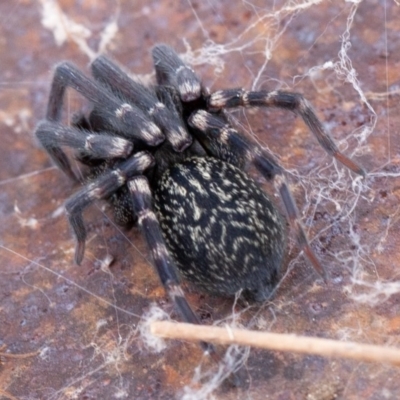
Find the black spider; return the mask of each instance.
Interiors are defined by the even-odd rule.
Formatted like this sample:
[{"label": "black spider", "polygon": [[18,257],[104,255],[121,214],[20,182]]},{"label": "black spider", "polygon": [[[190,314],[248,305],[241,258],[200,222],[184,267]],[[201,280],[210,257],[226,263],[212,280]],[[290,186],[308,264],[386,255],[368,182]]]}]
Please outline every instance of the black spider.
[{"label": "black spider", "polygon": [[[97,58],[91,65],[94,80],[88,78],[73,65],[65,62],[57,66],[52,84],[46,118],[37,128],[36,135],[58,167],[72,178],[76,179],[62,146],[73,149],[76,159],[88,167],[88,182],[66,202],[67,215],[77,240],[75,260],[78,265],[83,259],[86,235],[82,214],[84,209],[96,200],[105,198],[112,205],[117,223],[128,227],[137,221],[147,242],[160,280],[185,321],[198,323],[198,319],[187,302],[180,286],[180,274],[206,291],[221,295],[232,295],[241,290],[248,299],[259,301],[267,299],[278,281],[287,236],[281,215],[271,200],[245,172],[248,166],[253,165],[268,180],[274,179],[300,246],[318,272],[326,279],[326,274],[308,243],[282,169],[270,155],[234,129],[224,113],[224,109],[241,106],[250,107],[258,106],[277,107],[293,111],[301,116],[326,151],[354,172],[364,175],[362,168],[341,153],[316,116],[308,102],[299,94],[280,91],[263,91],[251,92],[240,89],[224,90],[209,94],[191,68],[186,65],[171,48],[165,45],[157,45],[152,51],[157,82],[155,87],[147,87],[132,79],[116,65],[103,56]],[[80,116],[69,128],[60,123],[64,94],[66,87],[73,87],[94,105],[88,117]]]}]

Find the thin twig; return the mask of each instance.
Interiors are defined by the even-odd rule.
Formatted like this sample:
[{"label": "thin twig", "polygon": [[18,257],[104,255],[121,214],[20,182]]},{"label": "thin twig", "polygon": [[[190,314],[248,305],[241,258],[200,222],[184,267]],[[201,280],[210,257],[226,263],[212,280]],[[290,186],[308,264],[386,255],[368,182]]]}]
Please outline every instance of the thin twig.
[{"label": "thin twig", "polygon": [[39,354],[41,352],[38,350],[34,352],[18,354],[12,353],[3,352],[3,351],[6,347],[6,345],[2,345],[1,347],[0,345],[0,357],[9,358],[21,359],[35,356]]},{"label": "thin twig", "polygon": [[166,321],[156,321],[151,324],[150,330],[153,335],[165,338],[207,342],[227,345],[234,344],[261,348],[280,351],[286,351],[318,355],[328,357],[339,357],[370,362],[388,363],[400,366],[400,349],[392,347],[364,344],[353,342],[344,342],[328,339],[299,336],[292,334],[283,334],[264,332],[258,332],[240,329],[233,329],[229,327],[201,326],[185,323],[178,323]]}]

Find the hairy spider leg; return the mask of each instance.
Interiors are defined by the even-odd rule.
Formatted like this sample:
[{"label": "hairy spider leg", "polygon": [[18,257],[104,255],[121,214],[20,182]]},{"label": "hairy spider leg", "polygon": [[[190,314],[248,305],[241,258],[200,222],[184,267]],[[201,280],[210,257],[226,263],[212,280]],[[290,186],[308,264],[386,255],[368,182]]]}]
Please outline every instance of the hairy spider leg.
[{"label": "hairy spider leg", "polygon": [[201,97],[203,90],[201,81],[192,68],[185,64],[173,49],[164,44],[159,44],[153,48],[152,53],[154,66],[156,73],[156,77],[158,85],[172,86],[179,92],[182,102],[190,102],[198,99]]},{"label": "hairy spider leg", "polygon": [[125,158],[133,151],[133,144],[129,140],[111,135],[106,132],[97,132],[94,134],[90,131],[72,127],[64,126],[56,122],[43,120],[38,125],[36,129],[36,135],[45,149],[49,152],[55,147],[60,146],[66,146],[72,149],[80,151],[92,159],[96,159],[107,160],[117,158]]},{"label": "hairy spider leg", "polygon": [[128,183],[128,187],[131,194],[133,205],[133,209],[138,218],[138,222],[153,259],[153,263],[155,267],[162,284],[178,309],[183,319],[190,323],[200,324],[198,318],[191,309],[185,298],[184,294],[180,286],[180,281],[175,264],[167,249],[159,223],[155,214],[152,208],[152,197],[150,187],[146,176],[134,176]]},{"label": "hairy spider leg", "polygon": [[247,91],[243,89],[229,89],[215,92],[210,95],[208,103],[211,110],[218,110],[228,108],[234,108],[239,106],[250,107],[276,107],[292,111],[301,116],[304,121],[325,151],[349,169],[362,176],[367,175],[362,167],[342,153],[340,151],[329,133],[322,125],[311,105],[301,94],[282,91]]},{"label": "hairy spider leg", "polygon": [[154,159],[149,152],[140,152],[125,160],[116,163],[113,170],[107,171],[94,181],[83,188],[66,201],[65,206],[68,218],[77,242],[75,252],[75,261],[79,266],[84,256],[86,236],[86,231],[82,214],[85,208],[97,200],[102,199],[106,199],[114,193],[118,189],[128,182],[133,176],[142,174],[147,169],[154,165]]},{"label": "hairy spider leg", "polygon": [[274,180],[274,184],[279,192],[285,207],[289,220],[290,225],[295,232],[298,243],[301,248],[304,252],[318,274],[327,282],[328,278],[327,272],[320,262],[310,246],[299,218],[299,214],[294,200],[285,178],[283,170],[274,159],[257,145],[249,141],[242,136],[226,122],[226,120],[216,115],[201,110],[193,114],[189,119],[189,123],[192,127],[198,129],[193,132],[200,142],[213,156],[233,164],[240,168],[246,168],[249,163],[253,164],[264,177],[269,180]]},{"label": "hairy spider leg", "polygon": [[[161,143],[165,138],[160,129],[136,106],[122,101],[108,90],[104,87],[88,78],[74,65],[67,62],[63,62],[56,67],[52,83],[48,104],[46,116],[46,120],[59,123],[61,119],[61,114],[66,87],[70,87],[76,90],[93,103],[108,125],[110,129],[129,139],[137,139],[142,141],[151,146],[155,146]],[[64,172],[73,179],[77,180],[72,170],[67,157],[60,147],[54,144],[49,151],[50,156],[60,168]]]},{"label": "hairy spider leg", "polygon": [[156,93],[139,82],[134,80],[117,65],[102,55],[95,59],[91,65],[92,73],[95,79],[99,81],[117,95],[123,95],[130,103],[135,105],[148,115],[148,116],[161,130],[165,135],[175,151],[181,152],[187,148],[192,142],[192,138],[186,130],[182,121],[178,114],[169,110],[163,102],[157,97]]},{"label": "hairy spider leg", "polygon": [[[128,183],[128,187],[130,191],[132,198],[134,212],[138,217],[138,222],[153,259],[153,263],[163,286],[180,314],[182,319],[186,322],[194,324],[202,324],[197,316],[193,311],[188,302],[180,285],[180,281],[174,261],[170,255],[166,246],[161,228],[156,216],[152,208],[152,197],[150,187],[146,176],[134,176]],[[214,361],[223,366],[228,371],[228,367],[216,352],[215,348],[212,344],[205,342],[199,342],[204,352],[212,357]],[[235,373],[230,373],[233,384],[238,386],[240,379]]]}]

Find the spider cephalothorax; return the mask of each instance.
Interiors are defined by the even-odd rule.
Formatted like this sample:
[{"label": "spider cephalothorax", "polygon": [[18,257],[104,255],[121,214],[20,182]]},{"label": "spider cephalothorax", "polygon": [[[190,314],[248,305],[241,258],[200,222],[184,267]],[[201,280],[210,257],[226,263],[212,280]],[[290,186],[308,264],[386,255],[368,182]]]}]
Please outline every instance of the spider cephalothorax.
[{"label": "spider cephalothorax", "polygon": [[[104,57],[97,58],[91,65],[94,80],[88,78],[73,65],[65,62],[57,66],[52,84],[46,119],[37,126],[36,135],[57,165],[73,179],[77,179],[62,146],[69,147],[81,163],[87,166],[88,178],[83,187],[66,202],[67,214],[77,240],[75,259],[78,264],[83,260],[86,232],[81,212],[96,199],[106,199],[112,206],[116,223],[129,226],[137,221],[148,245],[161,281],[186,321],[197,323],[197,318],[186,301],[179,284],[181,275],[204,290],[217,294],[232,295],[241,290],[246,297],[258,301],[267,299],[278,280],[286,243],[286,229],[279,212],[271,200],[245,172],[251,164],[268,180],[274,179],[299,244],[317,271],[326,279],[325,272],[311,248],[298,218],[298,213],[281,168],[268,153],[234,129],[224,113],[224,109],[239,106],[255,106],[278,107],[293,111],[301,116],[327,152],[356,173],[364,174],[362,168],[341,153],[316,116],[310,105],[300,94],[278,91],[249,92],[242,89],[230,89],[209,94],[193,71],[167,45],[159,45],[152,49],[157,82],[154,87],[147,87],[132,79],[115,64]],[[60,123],[64,92],[67,87],[73,87],[94,105],[89,115],[77,117],[70,128]]]}]

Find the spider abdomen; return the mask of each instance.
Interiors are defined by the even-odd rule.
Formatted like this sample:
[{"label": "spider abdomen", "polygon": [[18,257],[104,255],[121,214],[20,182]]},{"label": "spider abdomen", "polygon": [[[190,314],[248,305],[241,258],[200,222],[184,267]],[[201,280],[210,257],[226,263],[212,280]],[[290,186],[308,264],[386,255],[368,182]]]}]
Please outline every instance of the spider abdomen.
[{"label": "spider abdomen", "polygon": [[213,158],[199,158],[195,157],[174,165],[164,173],[155,190],[155,207],[168,249],[174,258],[181,275],[204,290],[215,294],[232,295],[239,290],[243,290],[244,295],[252,300],[261,301],[265,299],[276,285],[285,247],[285,228],[280,214],[267,196],[254,181],[232,164]]}]

